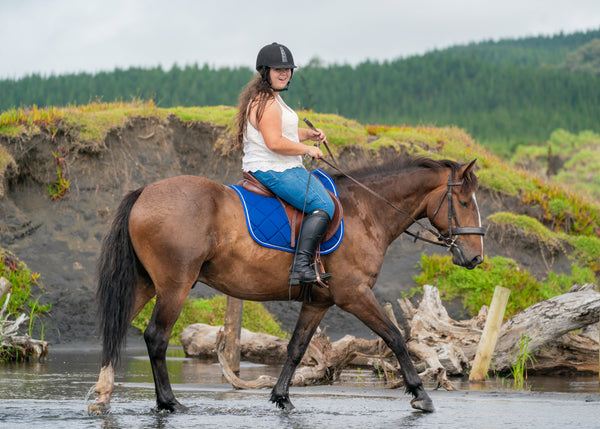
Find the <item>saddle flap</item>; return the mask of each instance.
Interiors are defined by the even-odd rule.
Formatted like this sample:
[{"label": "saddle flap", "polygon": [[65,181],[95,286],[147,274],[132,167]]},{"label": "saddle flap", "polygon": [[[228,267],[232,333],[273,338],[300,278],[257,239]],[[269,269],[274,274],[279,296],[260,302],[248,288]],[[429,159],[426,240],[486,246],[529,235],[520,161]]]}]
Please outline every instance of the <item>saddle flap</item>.
[{"label": "saddle flap", "polygon": [[[284,250],[292,251],[295,246],[295,242],[304,216],[302,212],[291,205],[274,194],[249,172],[244,172],[242,180],[237,183],[243,190],[262,197],[273,198],[277,199],[287,218],[289,227],[289,240],[288,244],[292,248]],[[343,209],[341,203],[334,193],[330,189],[326,189],[334,203],[335,209],[333,218],[323,238],[322,243],[327,243],[326,248],[329,246],[328,241],[338,234],[339,240],[333,249],[321,250],[324,254],[335,249],[341,240],[341,235],[339,235],[340,228],[343,220]],[[323,182],[323,176],[329,180],[330,186],[334,186],[330,178],[324,173],[317,169],[313,174],[318,173],[317,178]],[[243,200],[242,194],[238,191],[237,192]]]}]

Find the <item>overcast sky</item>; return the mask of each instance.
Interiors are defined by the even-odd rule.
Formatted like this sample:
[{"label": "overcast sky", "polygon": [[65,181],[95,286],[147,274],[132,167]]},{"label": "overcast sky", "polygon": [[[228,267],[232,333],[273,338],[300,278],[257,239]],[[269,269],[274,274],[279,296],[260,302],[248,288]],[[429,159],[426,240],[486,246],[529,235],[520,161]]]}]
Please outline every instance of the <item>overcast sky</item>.
[{"label": "overcast sky", "polygon": [[600,0],[367,0],[295,0],[291,1],[255,0],[129,0],[0,0],[0,78],[16,79],[34,73],[45,75],[105,71],[133,66],[150,67],[160,65],[167,70],[175,63],[181,66],[197,63],[214,67],[231,66],[253,67],[258,49],[274,40],[287,45],[292,51],[297,65],[302,66],[315,56],[328,63],[355,65],[368,59],[382,61],[424,53],[433,49],[480,41],[574,32],[600,28]]}]

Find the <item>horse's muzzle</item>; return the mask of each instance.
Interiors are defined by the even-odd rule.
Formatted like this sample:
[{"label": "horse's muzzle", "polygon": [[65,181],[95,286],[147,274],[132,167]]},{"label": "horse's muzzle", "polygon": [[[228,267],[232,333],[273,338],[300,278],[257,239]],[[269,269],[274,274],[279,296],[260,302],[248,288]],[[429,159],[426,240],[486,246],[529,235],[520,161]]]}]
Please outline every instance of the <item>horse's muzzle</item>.
[{"label": "horse's muzzle", "polygon": [[475,268],[475,267],[483,262],[483,257],[481,254],[477,254],[473,257],[469,259],[463,250],[461,245],[455,245],[451,250],[453,257],[453,263],[462,267],[466,268],[470,270]]},{"label": "horse's muzzle", "polygon": [[483,258],[481,255],[477,255],[468,262],[464,267],[470,270],[475,268],[475,267],[483,262]]}]

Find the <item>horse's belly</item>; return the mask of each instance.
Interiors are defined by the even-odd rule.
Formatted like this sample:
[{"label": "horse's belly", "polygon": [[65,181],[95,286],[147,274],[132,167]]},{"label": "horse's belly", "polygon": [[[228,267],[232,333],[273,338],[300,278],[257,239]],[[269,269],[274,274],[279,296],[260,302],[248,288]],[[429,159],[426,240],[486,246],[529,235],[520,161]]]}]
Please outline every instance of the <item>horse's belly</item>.
[{"label": "horse's belly", "polygon": [[222,254],[212,259],[204,264],[198,280],[227,295],[247,300],[264,301],[289,299],[289,292],[287,284],[292,255],[285,252],[263,248],[253,242],[243,254],[238,253],[227,255]]}]

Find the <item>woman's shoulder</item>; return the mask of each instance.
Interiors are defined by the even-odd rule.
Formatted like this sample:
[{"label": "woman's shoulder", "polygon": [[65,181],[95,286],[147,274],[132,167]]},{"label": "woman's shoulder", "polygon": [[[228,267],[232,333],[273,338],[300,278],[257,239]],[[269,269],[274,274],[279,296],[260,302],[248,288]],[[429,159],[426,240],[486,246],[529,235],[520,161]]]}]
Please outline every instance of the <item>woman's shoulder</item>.
[{"label": "woman's shoulder", "polygon": [[263,115],[268,112],[280,114],[282,110],[281,106],[274,97],[270,97],[266,98],[260,99],[255,99],[250,103],[249,110],[252,112],[256,112],[262,103],[262,107]]}]

